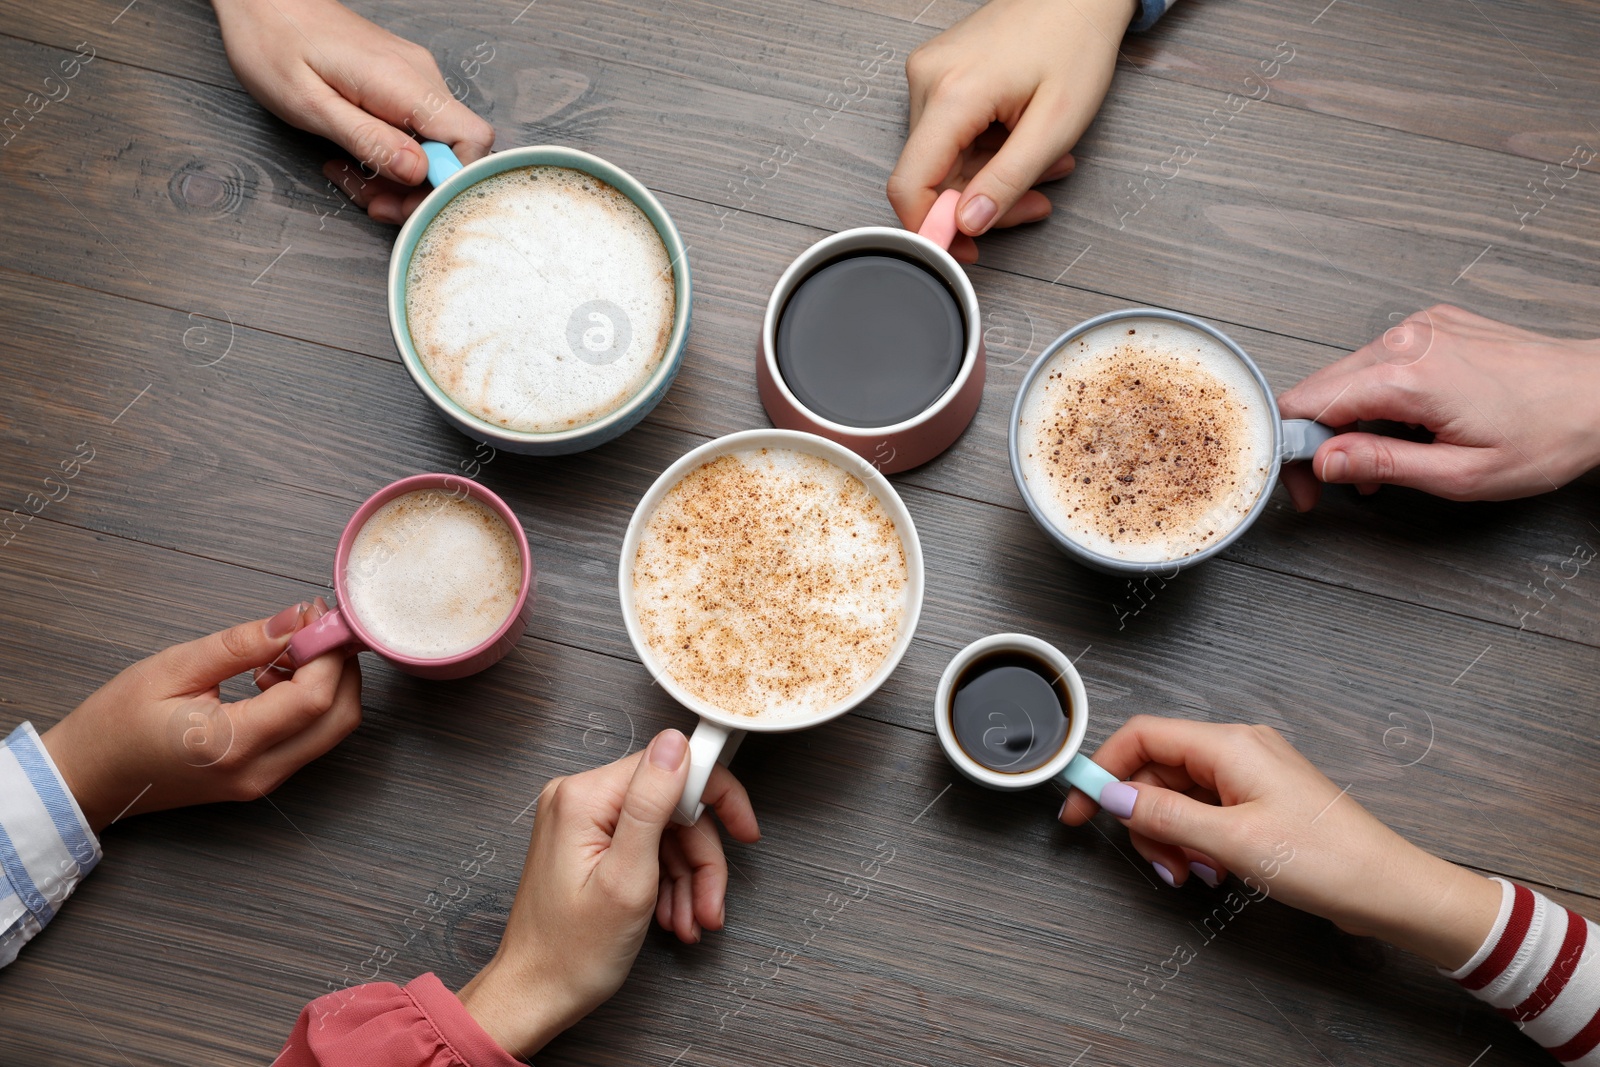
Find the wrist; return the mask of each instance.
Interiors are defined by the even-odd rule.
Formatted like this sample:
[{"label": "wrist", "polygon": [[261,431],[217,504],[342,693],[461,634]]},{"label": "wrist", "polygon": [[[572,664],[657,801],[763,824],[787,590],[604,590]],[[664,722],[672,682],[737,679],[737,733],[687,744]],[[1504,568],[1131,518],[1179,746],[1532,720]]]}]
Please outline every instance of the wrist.
[{"label": "wrist", "polygon": [[64,783],[81,811],[92,832],[98,837],[117,815],[104,791],[95,787],[97,778],[90,764],[74,741],[70,717],[56,724],[42,734],[40,740]]},{"label": "wrist", "polygon": [[574,1021],[565,1018],[552,997],[541,987],[541,983],[519,974],[497,954],[479,973],[457,992],[456,996],[478,1024],[500,1047],[513,1056],[524,1059],[533,1056]]},{"label": "wrist", "polygon": [[1600,338],[1584,342],[1588,370],[1586,394],[1590,402],[1583,408],[1587,415],[1579,429],[1587,438],[1587,471],[1600,467],[1600,419],[1595,416],[1595,402],[1600,401]]},{"label": "wrist", "polygon": [[1472,957],[1493,929],[1501,902],[1501,888],[1487,878],[1407,844],[1408,851],[1391,862],[1385,877],[1373,881],[1359,915],[1339,924],[1348,932],[1381,938],[1448,971],[1455,970]]}]

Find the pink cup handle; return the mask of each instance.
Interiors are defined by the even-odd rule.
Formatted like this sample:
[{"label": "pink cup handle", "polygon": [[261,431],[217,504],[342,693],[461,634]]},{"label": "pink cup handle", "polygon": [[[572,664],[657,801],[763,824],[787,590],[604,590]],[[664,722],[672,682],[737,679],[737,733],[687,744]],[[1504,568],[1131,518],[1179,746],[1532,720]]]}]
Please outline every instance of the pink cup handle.
[{"label": "pink cup handle", "polygon": [[300,630],[292,637],[286,655],[290,669],[297,669],[312,660],[331,651],[350,645],[361,645],[360,640],[349,627],[339,609],[335,608]]},{"label": "pink cup handle", "polygon": [[941,194],[928,214],[917,233],[947,250],[958,232],[956,221],[956,205],[960,198],[960,191],[953,189],[947,189]]}]

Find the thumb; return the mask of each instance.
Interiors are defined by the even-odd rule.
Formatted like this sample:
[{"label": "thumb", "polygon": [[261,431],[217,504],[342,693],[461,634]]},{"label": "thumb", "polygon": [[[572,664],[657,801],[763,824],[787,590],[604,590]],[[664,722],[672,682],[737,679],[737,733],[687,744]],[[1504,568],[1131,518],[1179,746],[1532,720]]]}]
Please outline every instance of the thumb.
[{"label": "thumb", "polygon": [[1419,489],[1445,498],[1459,500],[1472,499],[1481,480],[1487,449],[1436,442],[1422,443],[1368,433],[1344,433],[1325,443],[1313,459],[1313,470],[1322,481],[1330,483],[1391,484]]},{"label": "thumb", "polygon": [[1146,782],[1118,782],[1106,786],[1101,792],[1100,805],[1117,817],[1133,832],[1162,843],[1189,848],[1226,862],[1230,852],[1228,826],[1230,820],[1225,808],[1205,803],[1179,792]]},{"label": "thumb", "polygon": [[301,602],[282,611],[269,619],[252,621],[164,650],[155,657],[161,671],[173,685],[175,694],[208,689],[236,675],[273,662],[285,651],[292,636],[304,623],[310,604]]},{"label": "thumb", "polygon": [[983,234],[1008,212],[1068,151],[1076,137],[1065,139],[1056,124],[1060,108],[1047,99],[1036,96],[994,156],[967,184],[957,208],[959,230],[973,237]]},{"label": "thumb", "polygon": [[689,771],[688,740],[681,732],[670,728],[655,737],[635,767],[604,862],[623,878],[635,878],[653,888],[661,878],[658,858],[661,838],[680,798]]}]

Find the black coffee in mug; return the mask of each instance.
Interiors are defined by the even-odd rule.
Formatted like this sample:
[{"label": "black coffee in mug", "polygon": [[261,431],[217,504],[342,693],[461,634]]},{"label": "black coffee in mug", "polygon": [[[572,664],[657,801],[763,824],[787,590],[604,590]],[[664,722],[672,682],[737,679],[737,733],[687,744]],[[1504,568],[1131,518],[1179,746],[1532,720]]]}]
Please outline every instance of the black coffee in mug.
[{"label": "black coffee in mug", "polygon": [[776,330],[776,360],[781,377],[804,406],[829,421],[855,427],[885,427],[917,417],[947,391],[961,369],[966,342],[964,320],[955,295],[939,275],[909,258],[887,253],[867,252],[836,259],[815,270],[798,285],[782,310]]},{"label": "black coffee in mug", "polygon": [[1043,766],[1060,752],[1070,728],[1071,699],[1064,680],[1043,660],[1025,652],[1001,650],[975,658],[956,679],[952,691],[950,715],[954,735],[962,750],[979,765],[1000,773],[1024,773]]}]

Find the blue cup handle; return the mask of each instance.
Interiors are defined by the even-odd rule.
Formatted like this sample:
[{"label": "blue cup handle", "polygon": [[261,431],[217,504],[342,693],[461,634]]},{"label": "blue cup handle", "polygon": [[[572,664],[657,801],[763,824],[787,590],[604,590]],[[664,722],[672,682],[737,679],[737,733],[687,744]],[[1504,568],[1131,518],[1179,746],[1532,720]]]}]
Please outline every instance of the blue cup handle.
[{"label": "blue cup handle", "polygon": [[1063,770],[1056,776],[1055,781],[1064,787],[1077,787],[1098,805],[1101,791],[1106,785],[1118,782],[1117,778],[1082,753],[1075,755]]},{"label": "blue cup handle", "polygon": [[440,142],[423,141],[421,146],[429,162],[427,180],[436,189],[455,173],[464,167],[448,145]]},{"label": "blue cup handle", "polygon": [[1321,445],[1338,434],[1334,429],[1314,421],[1305,419],[1282,419],[1282,438],[1280,461],[1284,463],[1307,461],[1312,459]]}]

